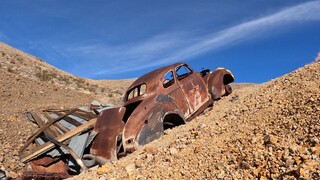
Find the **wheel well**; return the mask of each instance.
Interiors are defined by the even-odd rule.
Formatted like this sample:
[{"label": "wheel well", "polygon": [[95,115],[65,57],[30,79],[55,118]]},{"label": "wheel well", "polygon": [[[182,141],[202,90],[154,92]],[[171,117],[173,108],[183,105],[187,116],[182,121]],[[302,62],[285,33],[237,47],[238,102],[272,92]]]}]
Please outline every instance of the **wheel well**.
[{"label": "wheel well", "polygon": [[223,78],[224,85],[226,85],[230,83],[234,82],[234,79],[231,74],[225,74]]},{"label": "wheel well", "polygon": [[183,121],[183,117],[182,119],[181,116],[177,114],[173,114],[174,113],[170,114],[167,114],[164,119],[163,124],[163,126],[164,130],[175,127],[175,126],[179,126],[180,125],[185,124],[184,119]]}]

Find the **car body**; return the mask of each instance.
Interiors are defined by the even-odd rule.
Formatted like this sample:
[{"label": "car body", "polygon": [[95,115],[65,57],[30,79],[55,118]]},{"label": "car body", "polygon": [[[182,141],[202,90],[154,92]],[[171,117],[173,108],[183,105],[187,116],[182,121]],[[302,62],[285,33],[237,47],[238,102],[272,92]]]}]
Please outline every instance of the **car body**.
[{"label": "car body", "polygon": [[111,160],[115,160],[121,155],[132,152],[141,146],[161,137],[166,129],[174,127],[188,122],[201,113],[216,100],[225,95],[230,94],[232,90],[229,84],[234,81],[234,77],[230,71],[224,68],[219,68],[213,72],[209,70],[204,70],[199,73],[194,71],[190,66],[185,63],[177,63],[172,65],[160,68],[146,74],[137,79],[128,89],[125,94],[123,100],[123,106],[103,111],[98,117],[94,130],[97,135],[92,143],[90,150],[90,154],[101,164]]}]

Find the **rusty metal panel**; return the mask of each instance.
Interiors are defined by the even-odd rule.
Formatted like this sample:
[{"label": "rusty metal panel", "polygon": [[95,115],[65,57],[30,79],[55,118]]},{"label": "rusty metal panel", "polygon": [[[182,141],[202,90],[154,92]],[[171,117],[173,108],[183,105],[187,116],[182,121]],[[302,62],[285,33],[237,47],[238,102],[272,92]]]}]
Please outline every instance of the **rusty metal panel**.
[{"label": "rusty metal panel", "polygon": [[122,119],[125,113],[126,109],[125,107],[119,107],[121,108],[117,108],[109,109],[104,111],[98,116],[97,121],[95,125],[94,130],[97,134],[90,150],[90,153],[95,156],[96,160],[101,164],[103,164],[109,160],[116,160],[117,158],[117,139],[119,135],[122,131],[124,126],[124,121],[123,123]]},{"label": "rusty metal panel", "polygon": [[67,171],[68,169],[68,168],[64,162],[63,160],[58,160],[57,162],[49,164],[48,166],[37,165],[32,162],[31,161],[30,165],[33,171],[33,175],[37,175],[38,178],[41,174],[57,174],[65,176],[63,177],[67,177],[69,176]]}]

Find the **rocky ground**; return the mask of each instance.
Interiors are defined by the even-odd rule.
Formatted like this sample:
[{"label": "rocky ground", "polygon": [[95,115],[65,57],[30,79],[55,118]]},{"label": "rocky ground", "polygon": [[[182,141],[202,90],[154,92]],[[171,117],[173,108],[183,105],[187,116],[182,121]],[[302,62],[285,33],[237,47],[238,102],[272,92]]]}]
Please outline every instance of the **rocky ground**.
[{"label": "rocky ground", "polygon": [[187,124],[167,131],[164,137],[147,145],[134,153],[115,162],[108,163],[101,167],[97,167],[74,178],[75,179],[257,179],[320,179],[320,173],[320,65],[320,61],[308,65],[282,77],[263,84],[246,87],[236,90],[233,94],[218,101],[210,111]]},{"label": "rocky ground", "polygon": [[[117,161],[108,163],[101,167],[95,167],[73,178],[76,179],[258,179],[320,179],[320,57],[319,60],[284,76],[263,84],[257,85],[250,84],[234,85],[234,92],[229,96],[217,101],[211,109],[187,124],[166,131],[164,137],[143,147],[137,151]],[[28,121],[25,113],[29,111],[38,111],[49,108],[71,108],[89,104],[94,99],[104,103],[120,104],[123,92],[133,80],[115,81],[95,81],[74,76],[56,69],[37,58],[0,43],[0,106],[0,169],[6,172],[8,177],[17,178],[25,168],[25,164],[21,163],[18,156],[18,150],[30,135],[37,130],[36,126]]]}]

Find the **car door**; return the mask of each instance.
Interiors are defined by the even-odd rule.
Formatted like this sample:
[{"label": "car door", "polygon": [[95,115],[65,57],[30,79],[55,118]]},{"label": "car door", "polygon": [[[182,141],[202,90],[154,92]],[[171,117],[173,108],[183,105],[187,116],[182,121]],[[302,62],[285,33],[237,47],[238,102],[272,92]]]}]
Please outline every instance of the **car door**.
[{"label": "car door", "polygon": [[201,107],[208,99],[207,89],[204,83],[199,74],[198,74],[191,69],[188,65],[184,64],[180,65],[175,68],[175,73],[178,85],[182,91],[185,98],[188,104],[189,108],[189,115],[193,114],[193,113]]},{"label": "car door", "polygon": [[165,92],[172,97],[175,101],[175,103],[183,114],[184,114],[185,117],[188,117],[190,113],[189,110],[188,103],[185,97],[183,92],[179,86],[178,87],[177,81],[174,75],[173,70],[170,70],[170,71],[166,73],[163,79],[163,85],[162,83]]}]

